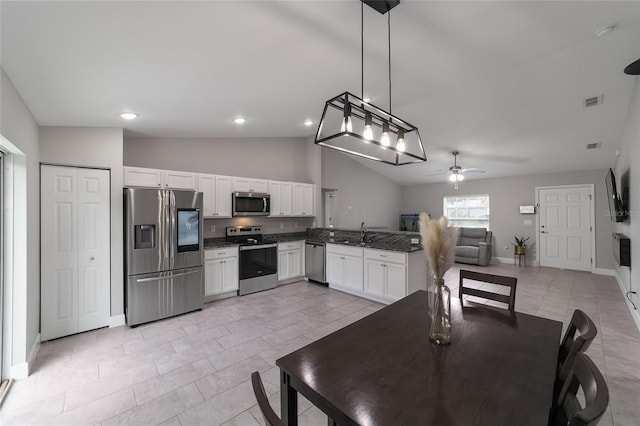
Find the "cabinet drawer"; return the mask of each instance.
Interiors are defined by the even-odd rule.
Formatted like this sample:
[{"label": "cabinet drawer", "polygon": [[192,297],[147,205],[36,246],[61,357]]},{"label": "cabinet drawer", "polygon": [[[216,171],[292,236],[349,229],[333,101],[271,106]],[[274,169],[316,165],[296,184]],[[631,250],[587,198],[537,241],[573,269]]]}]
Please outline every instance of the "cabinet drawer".
[{"label": "cabinet drawer", "polygon": [[369,259],[380,261],[387,262],[399,263],[405,265],[407,260],[406,254],[397,252],[382,250],[368,249],[364,249],[364,258]]},{"label": "cabinet drawer", "polygon": [[221,259],[219,258],[238,257],[238,247],[226,247],[222,248],[205,250],[204,255],[204,260]]},{"label": "cabinet drawer", "polygon": [[344,245],[330,244],[326,244],[326,253],[333,253],[338,254],[358,257],[362,258],[363,254],[363,249],[358,247],[352,247]]},{"label": "cabinet drawer", "polygon": [[278,243],[278,251],[292,250],[301,249],[303,241],[288,241],[290,242],[286,242]]}]

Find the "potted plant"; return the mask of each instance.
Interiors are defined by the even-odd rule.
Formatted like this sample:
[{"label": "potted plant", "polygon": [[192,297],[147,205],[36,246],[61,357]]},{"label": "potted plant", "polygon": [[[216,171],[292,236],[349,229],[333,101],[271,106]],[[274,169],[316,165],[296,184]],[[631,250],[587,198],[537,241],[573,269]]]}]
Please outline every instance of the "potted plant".
[{"label": "potted plant", "polygon": [[525,254],[526,243],[529,239],[529,237],[520,236],[522,237],[518,238],[516,235],[515,237],[514,235],[515,243],[510,243],[514,245],[516,254]]}]

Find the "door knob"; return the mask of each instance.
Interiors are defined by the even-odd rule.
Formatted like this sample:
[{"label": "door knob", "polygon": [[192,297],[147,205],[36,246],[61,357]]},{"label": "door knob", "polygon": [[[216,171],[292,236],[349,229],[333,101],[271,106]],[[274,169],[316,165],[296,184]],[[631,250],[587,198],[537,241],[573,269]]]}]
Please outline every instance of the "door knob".
[{"label": "door knob", "polygon": [[542,234],[548,233],[545,231],[541,231]]}]

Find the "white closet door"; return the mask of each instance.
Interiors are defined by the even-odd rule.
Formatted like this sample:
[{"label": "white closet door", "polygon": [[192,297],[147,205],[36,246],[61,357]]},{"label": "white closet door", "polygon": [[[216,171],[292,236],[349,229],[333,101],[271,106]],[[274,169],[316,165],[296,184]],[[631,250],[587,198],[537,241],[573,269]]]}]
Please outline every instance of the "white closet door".
[{"label": "white closet door", "polygon": [[110,252],[109,199],[109,172],[105,170],[81,169],[71,167],[43,166],[41,168],[41,338],[44,341],[90,329],[106,326],[109,322]]},{"label": "white closet door", "polygon": [[80,332],[102,327],[109,324],[110,306],[110,233],[109,210],[110,186],[109,171],[93,169],[78,169],[78,196],[77,200],[78,224],[78,319]]}]

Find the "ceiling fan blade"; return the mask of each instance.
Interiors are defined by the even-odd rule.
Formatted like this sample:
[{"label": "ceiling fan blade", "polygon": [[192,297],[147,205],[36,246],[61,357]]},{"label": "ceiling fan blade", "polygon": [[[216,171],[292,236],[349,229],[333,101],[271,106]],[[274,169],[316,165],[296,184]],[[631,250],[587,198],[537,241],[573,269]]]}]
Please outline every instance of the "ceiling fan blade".
[{"label": "ceiling fan blade", "polygon": [[464,174],[469,173],[485,173],[485,171],[484,170],[480,170],[476,168],[473,168],[469,169],[464,169],[463,172]]}]

